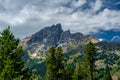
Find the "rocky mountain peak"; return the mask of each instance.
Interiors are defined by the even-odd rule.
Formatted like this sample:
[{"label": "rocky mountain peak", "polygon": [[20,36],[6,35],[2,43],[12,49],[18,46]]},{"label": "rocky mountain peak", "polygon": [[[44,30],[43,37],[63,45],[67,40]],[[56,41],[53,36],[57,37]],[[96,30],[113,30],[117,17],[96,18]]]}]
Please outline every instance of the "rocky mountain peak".
[{"label": "rocky mountain peak", "polygon": [[70,39],[72,36],[70,30],[66,30],[68,31],[64,31],[61,35],[61,39],[60,37],[59,43],[63,43]]},{"label": "rocky mountain peak", "polygon": [[31,38],[27,43],[28,45],[34,43],[43,43],[47,45],[56,45],[57,41],[58,42],[63,31],[61,25],[62,24],[55,24],[57,25],[53,25],[49,27],[46,27],[43,29],[34,34]]},{"label": "rocky mountain peak", "polygon": [[[83,43],[83,45],[86,40],[90,40],[93,38],[88,35],[83,35],[83,34],[79,32],[75,33],[71,33],[70,30],[64,31],[63,30],[61,24],[57,24],[55,25],[49,26],[42,29],[34,34],[28,39],[27,40],[29,41],[25,41],[26,45],[26,47],[29,51],[30,53],[35,54],[45,54],[48,50],[50,46],[57,46],[55,47],[60,46],[61,46],[65,49],[62,51],[66,51],[65,52],[71,49],[73,49],[77,47],[79,45]],[[93,41],[95,42],[95,38]]]}]

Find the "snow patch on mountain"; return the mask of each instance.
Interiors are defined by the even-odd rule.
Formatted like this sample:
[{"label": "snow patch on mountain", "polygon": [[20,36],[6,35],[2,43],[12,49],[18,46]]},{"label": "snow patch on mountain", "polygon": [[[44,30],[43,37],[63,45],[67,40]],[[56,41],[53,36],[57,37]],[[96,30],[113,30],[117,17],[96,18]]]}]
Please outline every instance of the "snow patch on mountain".
[{"label": "snow patch on mountain", "polygon": [[101,41],[105,41],[101,38],[97,40]]}]

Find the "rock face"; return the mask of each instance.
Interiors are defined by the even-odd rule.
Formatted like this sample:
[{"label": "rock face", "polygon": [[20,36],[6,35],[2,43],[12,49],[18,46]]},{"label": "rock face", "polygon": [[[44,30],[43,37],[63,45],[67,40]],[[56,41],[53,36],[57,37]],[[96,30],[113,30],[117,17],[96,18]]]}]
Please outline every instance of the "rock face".
[{"label": "rock face", "polygon": [[47,27],[34,34],[31,38],[27,43],[27,45],[35,44],[36,43],[40,43],[44,44],[48,46],[53,45],[58,45],[56,43],[58,42],[63,31],[61,27],[61,24],[56,24],[58,25],[52,25],[51,27]]},{"label": "rock face", "polygon": [[19,44],[20,46],[24,46],[25,48],[25,46],[30,39],[31,39],[32,35],[31,35],[29,36],[28,36],[22,40]]},{"label": "rock face", "polygon": [[[94,38],[89,35],[83,35],[82,33],[78,32],[79,33],[74,33],[74,34],[69,31],[71,30],[63,31],[61,24],[55,24],[57,25],[53,25],[49,27],[47,27],[39,31],[31,36],[28,40],[27,42],[26,40],[26,45],[25,45],[27,49],[28,49],[30,53],[35,55],[36,54],[45,55],[45,54],[48,50],[50,46],[57,46],[55,47],[60,46],[62,46],[64,52],[68,51],[70,47],[72,49],[76,48],[79,44],[85,43],[83,42],[90,40],[94,40],[92,39]],[[98,42],[100,41],[96,39],[96,42]]]}]

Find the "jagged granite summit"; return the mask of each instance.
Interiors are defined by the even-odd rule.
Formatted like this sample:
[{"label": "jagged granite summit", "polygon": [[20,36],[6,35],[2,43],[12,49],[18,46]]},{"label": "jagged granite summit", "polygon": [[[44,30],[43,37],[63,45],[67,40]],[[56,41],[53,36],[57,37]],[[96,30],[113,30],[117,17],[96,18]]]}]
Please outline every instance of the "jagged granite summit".
[{"label": "jagged granite summit", "polygon": [[52,25],[51,27],[47,27],[41,30],[34,34],[31,38],[27,43],[27,45],[30,45],[35,43],[39,43],[44,44],[47,46],[53,45],[57,45],[57,43],[60,39],[61,35],[63,32],[62,27],[61,29],[61,24],[56,24],[58,25]]},{"label": "jagged granite summit", "polygon": [[83,34],[79,32],[75,33],[71,33],[70,30],[64,31],[63,30],[61,24],[55,24],[57,25],[53,25],[49,27],[45,27],[45,28],[37,32],[27,39],[29,41],[26,41],[25,45],[24,43],[25,48],[27,48],[30,54],[34,54],[34,55],[36,54],[45,55],[45,52],[46,54],[50,46],[62,46],[64,52],[66,52],[70,49],[69,48],[73,49],[77,47],[79,44],[83,44],[88,41],[90,40],[94,43],[96,43],[100,41],[95,38],[89,35],[83,35]]}]

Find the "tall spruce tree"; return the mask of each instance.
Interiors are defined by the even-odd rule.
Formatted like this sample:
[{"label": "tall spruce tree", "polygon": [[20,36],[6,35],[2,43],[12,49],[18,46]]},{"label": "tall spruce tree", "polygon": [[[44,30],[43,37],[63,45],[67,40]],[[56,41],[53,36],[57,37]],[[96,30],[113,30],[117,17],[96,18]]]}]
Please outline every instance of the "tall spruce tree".
[{"label": "tall spruce tree", "polygon": [[50,80],[56,80],[57,79],[57,75],[55,74],[57,74],[56,67],[55,62],[56,64],[55,51],[55,47],[51,46],[53,47],[50,47],[49,52],[46,58],[46,63],[47,69],[46,70],[47,78],[48,76]]},{"label": "tall spruce tree", "polygon": [[76,63],[76,66],[73,77],[73,80],[83,80],[82,73],[81,63],[79,59],[78,59]]},{"label": "tall spruce tree", "polygon": [[86,79],[87,78],[86,80],[94,80],[95,78],[95,71],[96,73],[95,66],[95,59],[96,49],[94,44],[90,42],[86,45],[84,53],[85,57],[85,66],[87,75]]},{"label": "tall spruce tree", "polygon": [[103,80],[112,80],[111,74],[110,73],[110,69],[108,65],[106,65],[106,67]]},{"label": "tall spruce tree", "polygon": [[28,75],[27,78],[23,78],[25,73],[24,65],[24,61],[23,61],[22,57],[24,54],[21,46],[18,46],[19,42],[19,39],[15,38],[13,34],[10,30],[10,27],[7,28],[1,32],[0,37],[0,80],[11,80],[18,79],[18,78],[23,80],[28,79]]},{"label": "tall spruce tree", "polygon": [[65,78],[64,80],[73,80],[74,68],[75,67],[71,64],[67,64],[65,67],[65,76],[64,74]]},{"label": "tall spruce tree", "polygon": [[47,68],[46,73],[50,80],[64,80],[64,68],[63,61],[64,57],[62,53],[62,48],[60,47],[59,46],[56,50],[55,47],[51,47],[49,50],[49,53],[47,57],[46,58],[46,64]]},{"label": "tall spruce tree", "polygon": [[64,70],[65,72],[64,66],[64,62],[63,64],[64,60],[64,56],[62,52],[63,52],[61,47],[58,47],[56,50],[56,55],[55,53],[56,60],[57,72],[57,76],[58,80],[64,80],[65,78],[64,74],[65,74]]}]

